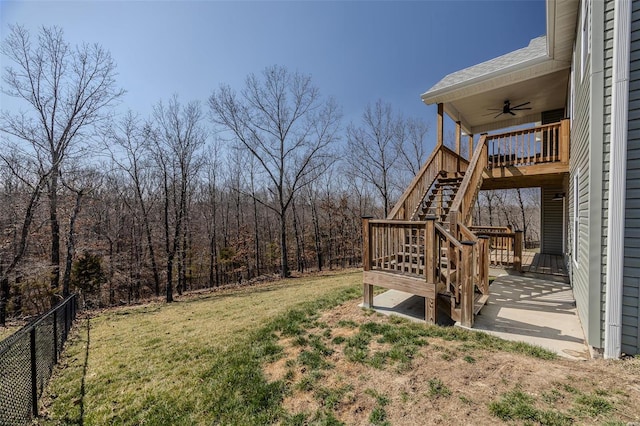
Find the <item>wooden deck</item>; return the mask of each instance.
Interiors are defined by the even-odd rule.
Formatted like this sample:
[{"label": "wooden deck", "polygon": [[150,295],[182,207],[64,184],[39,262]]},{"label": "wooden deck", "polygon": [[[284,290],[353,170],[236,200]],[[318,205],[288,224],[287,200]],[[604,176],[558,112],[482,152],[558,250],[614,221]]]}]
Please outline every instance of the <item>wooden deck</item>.
[{"label": "wooden deck", "polygon": [[523,251],[523,259],[522,266],[523,272],[527,272],[560,276],[567,276],[568,272],[564,263],[563,256],[557,255],[552,255],[537,253],[529,251]]},{"label": "wooden deck", "polygon": [[[522,272],[527,272],[550,275],[563,276],[567,276],[568,272],[564,263],[563,256],[556,255],[542,254],[536,252],[524,250],[522,254]],[[506,250],[492,249],[490,255],[490,263],[495,267],[504,267],[509,268],[513,267],[513,252]]]}]

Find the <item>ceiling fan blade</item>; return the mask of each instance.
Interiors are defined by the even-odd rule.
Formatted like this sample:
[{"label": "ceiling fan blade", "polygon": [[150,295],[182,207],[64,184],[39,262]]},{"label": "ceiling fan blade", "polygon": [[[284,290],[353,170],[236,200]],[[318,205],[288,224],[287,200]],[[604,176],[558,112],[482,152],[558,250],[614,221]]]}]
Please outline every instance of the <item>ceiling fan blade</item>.
[{"label": "ceiling fan blade", "polygon": [[512,109],[516,109],[522,107],[531,103],[530,101],[529,101],[513,107],[510,108]]},{"label": "ceiling fan blade", "polygon": [[511,108],[511,110],[521,111],[522,110],[530,110],[533,108],[529,107],[524,107],[526,108]]},{"label": "ceiling fan blade", "polygon": [[515,112],[509,111],[509,115],[510,114],[514,116],[517,114],[513,113]]},{"label": "ceiling fan blade", "polygon": [[498,114],[494,116],[494,119],[498,117],[504,113],[502,112],[498,113]]}]

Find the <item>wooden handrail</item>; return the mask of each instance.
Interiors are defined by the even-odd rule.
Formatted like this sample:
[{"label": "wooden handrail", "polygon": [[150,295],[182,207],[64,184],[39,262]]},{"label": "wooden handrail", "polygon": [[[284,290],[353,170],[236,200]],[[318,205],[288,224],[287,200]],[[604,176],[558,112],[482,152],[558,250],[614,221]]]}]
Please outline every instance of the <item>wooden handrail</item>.
[{"label": "wooden handrail", "polygon": [[478,190],[482,182],[482,174],[487,164],[487,154],[486,135],[482,135],[456,195],[450,209],[449,216],[452,229],[459,223],[466,223],[468,215],[470,214]]},{"label": "wooden handrail", "polygon": [[409,220],[426,195],[441,171],[455,171],[459,170],[463,171],[467,169],[469,162],[444,145],[439,145],[433,152],[396,203],[387,217],[387,219]]},{"label": "wooden handrail", "polygon": [[526,166],[544,163],[557,162],[568,164],[569,160],[569,120],[565,119],[559,122],[550,124],[487,136],[486,140],[488,151],[488,168],[518,166]]},{"label": "wooden handrail", "polygon": [[463,246],[461,242],[457,239],[445,228],[441,225],[437,223],[435,225],[435,229],[443,236],[444,236],[447,241],[454,246],[459,249],[462,249]]}]

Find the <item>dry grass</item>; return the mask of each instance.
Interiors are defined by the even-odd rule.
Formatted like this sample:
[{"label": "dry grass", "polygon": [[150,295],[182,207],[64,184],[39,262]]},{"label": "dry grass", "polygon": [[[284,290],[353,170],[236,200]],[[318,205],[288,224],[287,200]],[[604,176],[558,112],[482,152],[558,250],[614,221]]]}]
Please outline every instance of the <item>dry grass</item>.
[{"label": "dry grass", "polygon": [[[156,303],[138,307],[111,310],[84,322],[77,337],[73,340],[59,369],[55,372],[45,400],[47,422],[55,424],[80,423],[90,424],[155,422],[166,413],[171,416],[179,409],[183,424],[208,423],[212,413],[207,413],[198,393],[203,385],[203,377],[218,360],[218,356],[275,317],[303,301],[308,301],[355,286],[361,282],[361,273],[354,271],[349,273],[331,274],[280,281],[256,287],[231,290],[182,298],[171,304]],[[87,349],[87,321],[90,325],[88,355],[85,368],[85,353]]]},{"label": "dry grass", "polygon": [[[483,334],[452,328],[430,327],[356,308],[355,300],[325,312],[316,320],[320,327],[310,327],[302,337],[311,343],[302,345],[288,338],[281,339],[280,344],[284,346],[284,357],[265,366],[267,376],[274,380],[284,380],[293,391],[283,401],[284,406],[298,424],[332,422],[353,425],[388,424],[495,424],[503,420],[513,424],[545,424],[549,425],[590,424],[624,425],[640,421],[640,358],[617,361],[594,360],[574,361],[555,359],[543,350],[517,345]],[[320,340],[315,346],[324,345],[324,363],[313,369],[302,360],[299,353],[314,350],[311,341]]]},{"label": "dry grass", "polygon": [[238,289],[181,299],[173,304],[155,304],[109,311],[80,323],[44,398],[43,424],[272,424],[495,424],[502,420],[512,424],[624,424],[640,420],[640,359],[610,362],[599,360],[577,362],[556,359],[547,351],[456,328],[427,327],[357,308],[362,274],[357,272],[293,279],[245,289]]}]

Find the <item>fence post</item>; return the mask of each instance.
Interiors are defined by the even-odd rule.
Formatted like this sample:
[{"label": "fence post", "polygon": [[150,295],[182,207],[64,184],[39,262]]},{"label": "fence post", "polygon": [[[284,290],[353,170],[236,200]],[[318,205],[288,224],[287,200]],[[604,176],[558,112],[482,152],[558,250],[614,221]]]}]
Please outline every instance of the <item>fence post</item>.
[{"label": "fence post", "polygon": [[476,242],[470,241],[462,241],[462,266],[459,270],[461,282],[461,322],[463,327],[473,327],[474,293],[473,275],[474,263],[473,250]]},{"label": "fence post", "polygon": [[523,231],[515,230],[514,247],[514,267],[518,272],[522,272],[522,262],[523,240]]},{"label": "fence post", "polygon": [[[362,261],[363,265],[363,270],[365,273],[371,269],[371,246],[369,217],[362,217],[362,231],[363,247],[362,251],[363,259]],[[363,306],[370,309],[373,305],[373,285],[363,283]]]},{"label": "fence post", "polygon": [[38,406],[37,383],[37,374],[36,351],[36,327],[33,327],[30,331],[30,355],[31,377],[32,408],[32,413],[34,417],[38,417]]},{"label": "fence post", "polygon": [[54,361],[54,365],[57,364],[58,360],[58,345],[57,341],[58,341],[57,320],[57,315],[58,309],[53,310],[53,339],[54,345],[53,349]]}]

